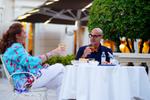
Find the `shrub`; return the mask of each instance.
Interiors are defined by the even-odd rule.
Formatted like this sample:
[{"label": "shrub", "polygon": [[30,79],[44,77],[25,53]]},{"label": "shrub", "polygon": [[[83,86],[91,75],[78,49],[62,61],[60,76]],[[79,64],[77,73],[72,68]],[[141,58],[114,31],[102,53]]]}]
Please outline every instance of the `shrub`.
[{"label": "shrub", "polygon": [[64,65],[68,65],[71,64],[71,60],[74,60],[75,58],[75,56],[73,55],[68,55],[66,56],[55,56],[51,57],[48,61],[45,62],[48,63],[50,65],[57,63],[60,63]]}]

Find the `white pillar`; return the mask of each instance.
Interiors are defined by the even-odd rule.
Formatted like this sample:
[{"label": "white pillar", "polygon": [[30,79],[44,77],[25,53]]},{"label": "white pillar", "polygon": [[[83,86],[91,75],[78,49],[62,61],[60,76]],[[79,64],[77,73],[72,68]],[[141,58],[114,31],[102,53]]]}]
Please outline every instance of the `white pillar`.
[{"label": "white pillar", "polygon": [[8,25],[9,24],[13,22],[14,18],[15,11],[14,13],[15,5],[15,0],[4,0],[3,4],[4,2],[4,21],[5,19],[4,23]]},{"label": "white pillar", "polygon": [[0,0],[0,39],[2,37],[3,29],[3,23],[4,19],[3,21],[4,15],[4,11],[3,0]]},{"label": "white pillar", "polygon": [[140,39],[136,39],[134,42],[134,45],[135,53],[138,53],[139,52],[138,47],[138,43]]},{"label": "white pillar", "polygon": [[1,7],[3,7],[2,14],[2,26],[0,28],[2,29],[2,33],[1,34],[5,32],[12,23],[14,19],[14,6],[15,8],[14,2],[16,1],[12,0],[1,0],[2,2],[0,3],[4,6]]}]

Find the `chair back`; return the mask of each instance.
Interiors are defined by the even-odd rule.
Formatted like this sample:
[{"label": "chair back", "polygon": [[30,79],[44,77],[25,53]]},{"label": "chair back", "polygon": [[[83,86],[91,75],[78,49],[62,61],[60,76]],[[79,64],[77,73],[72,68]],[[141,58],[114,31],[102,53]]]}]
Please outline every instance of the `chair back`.
[{"label": "chair back", "polygon": [[40,100],[47,100],[47,88],[43,87],[35,89],[30,89],[30,91],[29,92],[20,94],[15,92],[15,88],[14,88],[12,76],[18,74],[28,74],[33,76],[34,78],[35,79],[36,79],[34,75],[32,73],[26,72],[22,72],[14,73],[10,74],[7,69],[6,65],[3,59],[3,55],[0,56],[1,58],[1,59],[3,67],[5,73],[7,78],[8,78],[9,83],[11,86],[11,90],[12,88],[13,93],[15,93],[12,98],[12,100],[16,100],[17,95],[19,98],[20,96],[18,95],[24,96],[22,97],[32,96],[33,98],[33,96],[37,97],[38,96]]},{"label": "chair back", "polygon": [[[4,70],[2,66],[2,63],[0,58],[0,72],[2,73],[1,76],[3,79],[5,75]],[[0,56],[1,58],[1,54]]]},{"label": "chair back", "polygon": [[6,67],[6,65],[3,59],[3,55],[1,55],[1,59],[3,68],[6,76],[8,80],[12,90],[14,90],[14,88],[12,78]]},{"label": "chair back", "polygon": [[7,78],[11,76],[10,75],[7,69],[3,60],[3,55],[1,55],[1,59],[3,67],[5,73]]}]

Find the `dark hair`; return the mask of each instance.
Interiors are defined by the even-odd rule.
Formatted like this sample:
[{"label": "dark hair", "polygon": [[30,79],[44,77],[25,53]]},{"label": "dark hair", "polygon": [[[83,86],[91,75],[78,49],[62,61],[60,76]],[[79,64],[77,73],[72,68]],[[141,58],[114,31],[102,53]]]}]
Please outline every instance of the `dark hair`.
[{"label": "dark hair", "polygon": [[18,34],[22,32],[23,25],[19,23],[16,23],[12,24],[6,32],[5,34],[4,32],[2,39],[0,41],[0,53],[2,54],[7,50],[5,49],[9,48],[12,44],[17,42],[16,39],[16,34]]}]

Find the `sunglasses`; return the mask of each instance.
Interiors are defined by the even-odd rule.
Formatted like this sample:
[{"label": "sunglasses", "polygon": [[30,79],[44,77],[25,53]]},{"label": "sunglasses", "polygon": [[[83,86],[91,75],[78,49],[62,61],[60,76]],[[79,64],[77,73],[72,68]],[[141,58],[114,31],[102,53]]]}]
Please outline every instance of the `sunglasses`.
[{"label": "sunglasses", "polygon": [[103,36],[101,35],[95,35],[89,34],[89,38],[95,38]]}]

